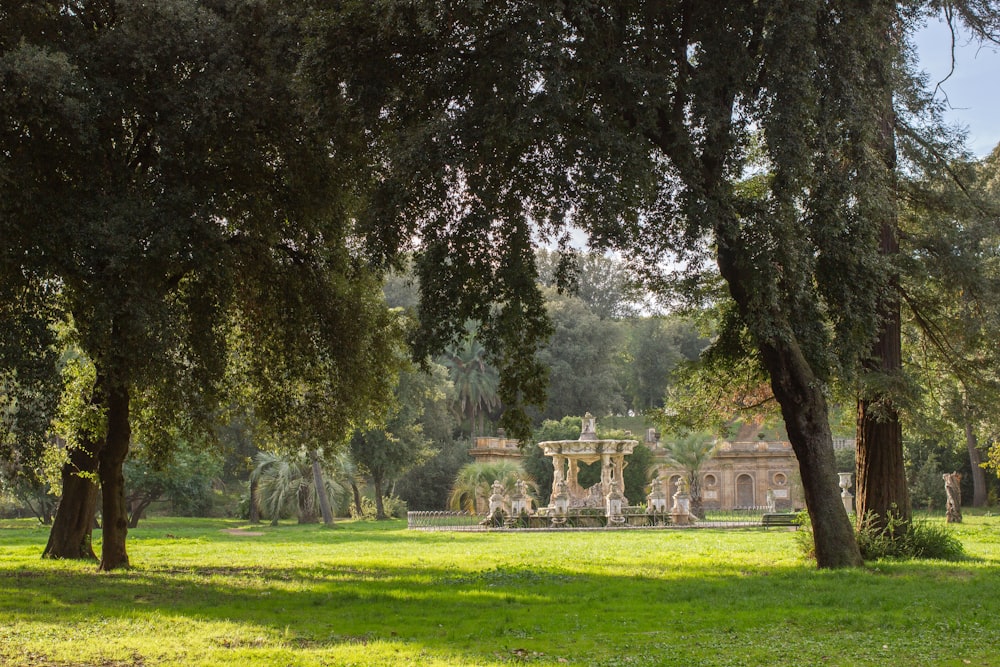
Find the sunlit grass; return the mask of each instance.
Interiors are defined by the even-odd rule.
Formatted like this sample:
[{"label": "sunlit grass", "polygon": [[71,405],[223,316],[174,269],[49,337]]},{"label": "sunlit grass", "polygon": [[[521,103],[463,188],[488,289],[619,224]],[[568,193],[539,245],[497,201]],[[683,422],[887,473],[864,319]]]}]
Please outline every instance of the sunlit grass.
[{"label": "sunlit grass", "polygon": [[968,515],[957,531],[971,557],[966,562],[880,562],[863,570],[824,572],[802,558],[791,531],[627,531],[505,534],[425,533],[406,531],[404,523],[343,523],[332,529],[316,526],[253,526],[222,520],[150,520],[128,534],[132,571],[99,575],[92,564],[39,559],[48,532],[27,522],[0,522],[0,664],[44,666],[67,665],[494,665],[515,663],[597,665],[749,665],[792,664],[869,665],[1000,665],[1000,622],[994,602],[1000,598],[1000,518]]}]

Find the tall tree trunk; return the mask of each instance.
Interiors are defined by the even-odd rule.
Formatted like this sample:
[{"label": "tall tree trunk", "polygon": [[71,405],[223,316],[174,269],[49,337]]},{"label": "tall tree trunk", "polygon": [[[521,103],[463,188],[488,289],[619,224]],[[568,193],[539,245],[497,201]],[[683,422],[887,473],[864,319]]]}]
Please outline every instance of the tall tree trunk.
[{"label": "tall tree trunk", "polygon": [[51,527],[48,541],[43,553],[43,558],[97,559],[92,546],[92,534],[98,491],[96,481],[98,465],[97,453],[103,443],[85,442],[69,450],[69,460],[61,467],[62,495]]},{"label": "tall tree trunk", "polygon": [[330,502],[318,457],[316,450],[310,450],[309,454],[311,461],[313,479],[320,506],[323,521],[325,525],[333,525],[334,521]]},{"label": "tall tree trunk", "polygon": [[129,419],[129,391],[123,383],[115,382],[109,388],[107,395],[107,410],[108,428],[106,442],[99,456],[99,470],[102,489],[102,552],[98,570],[107,571],[130,567],[126,548],[126,538],[128,530],[128,514],[123,469],[123,465],[128,454],[131,435]]},{"label": "tall tree trunk", "polygon": [[[890,514],[904,522],[910,522],[911,506],[906,482],[901,425],[898,411],[891,396],[886,391],[872,395],[861,395],[858,400],[856,455],[856,504],[858,521],[873,520],[873,525],[880,528],[887,526]],[[883,305],[883,324],[870,359],[866,364],[866,372],[880,374],[888,377],[899,376],[902,370],[900,311],[898,299],[890,295]],[[899,253],[894,224],[885,223],[882,230],[881,251],[887,256]]]},{"label": "tall tree trunk", "polygon": [[971,421],[967,420],[965,426],[965,432],[967,448],[970,460],[971,471],[973,482],[973,494],[972,507],[985,507],[987,503],[987,493],[985,472],[982,466],[982,455],[978,446],[978,439],[976,435]]},{"label": "tall tree trunk", "polygon": [[[772,391],[780,406],[790,442],[797,457],[804,494],[812,528],[817,565],[822,568],[857,567],[863,563],[853,528],[841,500],[827,405],[824,393],[824,384],[814,373],[797,342],[791,325],[783,315],[774,311],[771,316],[770,336],[765,338],[755,334],[764,365],[770,376]],[[746,288],[751,282],[744,278],[736,252],[739,245],[730,241],[721,228],[717,230],[719,267],[733,297],[746,321],[753,321],[753,308],[759,308]]]},{"label": "tall tree trunk", "polygon": [[817,565],[822,568],[855,567],[863,563],[851,523],[840,497],[829,414],[821,383],[813,374],[797,347],[785,341],[774,340],[760,346],[771,378],[772,390],[780,406],[790,441],[798,461],[805,499],[812,527]]},{"label": "tall tree trunk", "polygon": [[[858,522],[872,518],[876,527],[886,527],[890,514],[908,523],[912,515],[905,474],[901,425],[898,410],[891,395],[882,389],[873,393],[865,392],[859,397],[856,448],[856,502]],[[877,114],[878,123],[875,150],[881,158],[875,172],[868,175],[880,190],[867,205],[869,215],[880,222],[880,254],[890,262],[899,252],[897,235],[898,219],[898,186],[893,95],[893,54],[898,45],[897,7],[894,2],[873,2],[869,9],[884,38],[871,52],[869,66],[872,78],[881,88],[873,113]],[[882,327],[864,371],[884,376],[887,380],[880,384],[892,386],[902,372],[900,305],[898,295],[898,275],[892,275],[880,308]]]}]

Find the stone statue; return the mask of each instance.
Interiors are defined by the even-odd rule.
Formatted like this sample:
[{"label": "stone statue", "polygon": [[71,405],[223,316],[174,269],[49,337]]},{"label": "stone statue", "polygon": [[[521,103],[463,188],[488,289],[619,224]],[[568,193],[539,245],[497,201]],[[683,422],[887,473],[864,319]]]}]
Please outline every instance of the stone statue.
[{"label": "stone statue", "polygon": [[946,523],[958,523],[962,522],[961,505],[961,491],[960,486],[961,474],[954,472],[952,473],[946,473],[942,475],[945,483],[945,488],[947,497],[946,506]]}]

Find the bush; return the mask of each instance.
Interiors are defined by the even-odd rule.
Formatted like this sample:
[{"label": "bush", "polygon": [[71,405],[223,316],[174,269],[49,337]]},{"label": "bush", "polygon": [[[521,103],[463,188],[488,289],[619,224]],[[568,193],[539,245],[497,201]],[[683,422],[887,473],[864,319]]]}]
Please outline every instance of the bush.
[{"label": "bush", "polygon": [[[408,509],[406,501],[392,495],[383,498],[383,505],[386,516],[394,518],[406,518]],[[350,514],[353,519],[375,520],[377,515],[377,510],[375,500],[365,495],[361,500],[361,513],[359,514],[353,503],[350,507]]]},{"label": "bush", "polygon": [[[956,561],[966,557],[962,544],[945,525],[924,520],[915,520],[908,523],[899,519],[898,515],[890,514],[889,521],[884,528],[877,527],[874,513],[869,513],[855,532],[862,558],[866,561],[885,559],[907,560],[917,558]],[[800,512],[798,520],[800,527],[796,534],[796,539],[804,555],[809,558],[815,558],[813,535],[807,512]]]},{"label": "bush", "polygon": [[899,519],[897,515],[890,513],[886,526],[881,528],[876,525],[875,514],[868,513],[857,530],[857,537],[862,556],[866,561],[882,559],[910,559],[919,558],[949,560],[960,560],[966,556],[961,543],[946,526],[923,520],[915,520],[908,523]]}]

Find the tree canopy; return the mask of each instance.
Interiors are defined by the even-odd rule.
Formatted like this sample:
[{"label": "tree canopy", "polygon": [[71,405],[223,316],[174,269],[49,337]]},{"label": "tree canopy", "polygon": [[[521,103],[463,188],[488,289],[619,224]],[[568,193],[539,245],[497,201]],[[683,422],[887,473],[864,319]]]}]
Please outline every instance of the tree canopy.
[{"label": "tree canopy", "polygon": [[[536,352],[553,330],[540,286],[535,247],[541,240],[565,251],[579,229],[595,250],[615,250],[643,283],[665,297],[705,298],[720,274],[730,306],[717,343],[737,342],[770,384],[797,455],[821,567],[859,565],[860,556],[835,486],[827,397],[833,383],[861,380],[865,424],[882,409],[896,429],[894,392],[883,390],[900,378],[890,353],[899,295],[897,239],[899,177],[941,169],[959,156],[912,64],[911,34],[940,3],[839,0],[833,2],[707,3],[690,0],[558,3],[429,1],[345,2],[327,6],[230,0],[168,0],[157,4],[40,2],[5,5],[0,30],[0,233],[9,240],[0,257],[4,293],[17,305],[0,309],[9,330],[38,344],[29,354],[16,351],[6,330],[0,344],[4,406],[25,405],[54,381],[49,323],[59,321],[94,372],[74,403],[101,416],[96,426],[81,434],[69,465],[101,476],[105,522],[103,568],[127,564],[121,469],[134,429],[152,446],[172,414],[194,427],[209,412],[227,371],[249,382],[262,421],[328,405],[327,427],[350,429],[384,398],[398,334],[368,268],[401,267],[411,250],[420,290],[420,326],[410,341],[419,360],[461,339],[471,319],[498,377],[504,424],[516,438],[530,433],[527,406],[545,401],[545,367]],[[988,2],[947,3],[946,9],[981,37],[997,39],[1000,15]],[[88,534],[54,530],[51,555],[86,552]],[[51,403],[5,421],[5,437],[53,410]],[[95,491],[70,473],[66,489],[79,481],[77,527]]]},{"label": "tree canopy", "polygon": [[[80,439],[81,447],[66,471],[63,500],[47,553],[54,556],[87,556],[95,487],[75,469],[99,475],[103,492],[102,569],[128,565],[122,468],[133,434],[153,448],[171,420],[192,427],[210,415],[230,361],[257,387],[257,416],[274,421],[322,394],[327,422],[346,430],[382,401],[397,321],[383,308],[377,283],[350,247],[354,181],[348,140],[342,138],[331,155],[328,128],[321,134],[311,117],[314,108],[295,91],[299,17],[275,4],[220,1],[171,0],[157,3],[5,3],[0,40],[0,116],[0,232],[6,240],[0,263],[4,287],[23,296],[2,313],[23,331],[57,321],[95,370],[83,399],[101,414],[101,426]],[[28,368],[47,346],[38,344],[15,359]]]},{"label": "tree canopy", "polygon": [[[952,144],[935,126],[932,106],[912,68],[910,36],[937,4],[881,2],[705,3],[679,0],[661,3],[387,3],[355,10],[373,30],[353,40],[338,21],[320,42],[328,66],[334,52],[356,76],[336,97],[367,108],[380,153],[379,202],[371,234],[385,248],[419,238],[418,268],[430,339],[458,331],[443,304],[485,323],[487,348],[497,353],[504,403],[516,406],[537,367],[515,365],[546,334],[529,249],[531,236],[568,242],[567,221],[586,232],[593,247],[617,249],[658,289],[689,285],[715,265],[735,306],[730,324],[743,331],[780,405],[800,466],[821,566],[857,565],[861,560],[832,479],[834,463],[826,395],[832,382],[880,370],[875,344],[896,300],[894,258],[883,241],[894,234],[897,172],[940,163]],[[995,33],[997,13],[978,3],[957,3],[949,9],[981,34]],[[682,267],[678,278],[662,270],[665,264]],[[372,95],[371,81],[378,81],[387,95]]]}]

